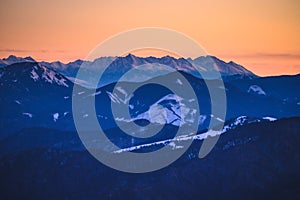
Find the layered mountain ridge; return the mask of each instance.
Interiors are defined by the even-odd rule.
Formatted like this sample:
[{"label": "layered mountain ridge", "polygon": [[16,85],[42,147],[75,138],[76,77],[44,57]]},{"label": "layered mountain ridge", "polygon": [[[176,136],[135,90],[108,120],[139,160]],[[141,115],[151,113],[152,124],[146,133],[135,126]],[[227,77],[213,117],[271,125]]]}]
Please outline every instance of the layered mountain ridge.
[{"label": "layered mountain ridge", "polygon": [[[289,90],[285,88],[294,87],[300,84],[300,76],[261,78],[250,79],[243,77],[237,80],[226,81],[223,86],[214,80],[204,80],[182,71],[178,71],[188,82],[195,92],[197,99],[188,99],[163,88],[148,83],[153,82],[165,82],[183,91],[187,87],[183,79],[178,77],[177,72],[171,72],[140,83],[132,82],[119,82],[117,89],[114,82],[96,90],[83,87],[74,95],[73,90],[74,83],[60,73],[41,63],[33,62],[22,62],[10,65],[0,69],[0,77],[1,103],[4,109],[0,114],[2,120],[1,127],[3,131],[2,138],[7,136],[23,128],[37,126],[67,130],[75,130],[72,113],[72,98],[76,97],[83,101],[95,98],[97,117],[104,129],[110,129],[116,127],[116,122],[125,123],[144,120],[157,124],[168,124],[177,126],[188,125],[199,119],[199,129],[205,129],[212,117],[222,122],[242,116],[255,117],[259,118],[268,117],[278,118],[296,116],[300,116],[300,95],[298,90]],[[206,84],[210,84],[215,91],[226,91],[227,101],[227,110],[225,118],[211,114],[210,96]],[[128,106],[130,117],[122,116],[113,116],[110,110],[112,104],[117,107]],[[201,113],[196,113],[188,104],[198,99]],[[83,109],[81,116],[88,124],[91,114]],[[130,88],[139,85],[145,85],[133,93],[129,94]],[[270,85],[281,85],[279,89]],[[130,55],[126,57],[134,57]]]},{"label": "layered mountain ridge", "polygon": [[[83,85],[81,86],[96,88],[118,81],[127,72],[131,71],[130,76],[123,78],[122,81],[137,82],[142,82],[158,76],[162,76],[175,71],[182,71],[198,78],[213,79],[220,78],[220,74],[224,80],[238,79],[243,78],[253,79],[258,77],[257,75],[243,67],[231,61],[227,63],[213,56],[202,56],[195,59],[187,58],[176,58],[169,56],[165,56],[160,58],[152,57],[138,57],[129,53],[127,56],[121,57],[101,57],[91,61],[77,60],[66,64],[59,61],[53,62],[39,62],[43,65],[60,73],[65,76],[70,80],[74,82],[79,68],[86,75],[80,79],[77,77],[77,83]],[[31,58],[18,58],[14,56],[11,56],[6,59],[0,60],[1,65],[6,66],[18,62],[35,61]],[[98,84],[99,75],[104,72],[105,72]]]},{"label": "layered mountain ridge", "polygon": [[[78,60],[68,64],[36,62],[31,59],[11,57],[3,62],[5,66],[0,68],[0,102],[1,106],[0,119],[0,181],[2,197],[8,199],[40,198],[75,199],[98,198],[121,199],[125,196],[132,199],[157,199],[157,194],[162,194],[161,198],[184,199],[200,196],[206,199],[242,199],[266,199],[287,198],[292,199],[299,196],[300,175],[299,170],[299,149],[300,95],[299,91],[300,75],[269,77],[257,77],[241,66],[232,62],[226,63],[216,58],[200,58],[190,61],[170,57],[158,58],[152,57],[142,58],[130,55],[118,58],[99,58],[84,67],[87,77],[97,79],[97,72],[92,67],[109,65],[102,80],[103,86],[92,89],[88,87],[86,80],[73,80],[80,66],[89,62]],[[120,149],[112,149],[108,141],[89,141],[97,144],[95,148],[120,156],[130,153],[142,153],[153,152],[162,148],[168,148],[172,154],[183,150],[187,141],[192,141],[191,145],[180,158],[165,168],[151,173],[131,174],[117,171],[102,164],[90,155],[80,139],[74,123],[73,112],[77,113],[77,117],[91,134],[99,134],[98,130],[90,126],[93,114],[85,106],[93,101],[97,120],[107,138]],[[226,94],[226,117],[212,112],[211,99],[208,84],[213,91]],[[220,136],[218,142],[206,157],[199,159],[198,155],[204,140]],[[196,62],[203,73],[214,74],[215,70],[220,69],[224,83],[218,79],[204,79],[196,74],[191,62]],[[120,74],[134,70],[135,77],[120,80]],[[149,130],[162,127],[155,135],[146,138],[142,137]],[[125,109],[130,115],[112,114],[112,105],[117,110]],[[189,84],[197,96],[184,95]],[[177,89],[178,93],[162,85],[152,83],[163,83]],[[74,109],[72,102],[75,98],[81,106]],[[217,126],[209,127],[210,121],[218,121]],[[224,105],[222,99],[216,99],[216,105]],[[193,106],[196,101],[199,105],[199,111]],[[120,126],[129,131],[130,135],[121,130]],[[181,135],[176,135],[179,129],[183,130]],[[164,154],[162,158],[167,158],[171,154]],[[127,164],[135,166],[134,161]],[[198,125],[198,129],[193,128],[194,124]]]}]

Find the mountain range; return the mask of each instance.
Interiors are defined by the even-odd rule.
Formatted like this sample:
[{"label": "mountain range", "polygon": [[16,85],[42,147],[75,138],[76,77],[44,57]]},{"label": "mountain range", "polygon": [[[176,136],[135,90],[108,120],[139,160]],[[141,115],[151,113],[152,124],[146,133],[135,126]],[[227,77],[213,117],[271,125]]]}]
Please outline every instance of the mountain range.
[{"label": "mountain range", "polygon": [[[299,193],[300,177],[298,170],[300,166],[298,153],[300,104],[300,75],[288,75],[269,77],[260,77],[234,62],[225,62],[213,56],[207,56],[194,59],[175,58],[168,56],[160,58],[151,57],[143,58],[130,55],[123,57],[102,57],[91,62],[79,60],[65,64],[61,62],[37,62],[30,57],[22,58],[13,56],[0,60],[0,103],[2,108],[0,114],[0,158],[1,192],[6,197],[23,198],[29,195],[39,198],[74,198],[95,197],[119,198],[126,194],[134,198],[154,198],[153,188],[163,194],[158,198],[171,198],[180,199],[201,195],[214,198],[225,197],[238,199],[242,197],[256,198],[293,197]],[[182,148],[179,140],[193,140],[192,146],[180,159],[166,168],[156,172],[137,176],[119,172],[115,175],[115,171],[99,163],[89,155],[79,138],[75,127],[72,110],[72,102],[74,98],[83,103],[95,97],[95,108],[97,119],[108,138],[122,150],[113,153],[122,153],[126,151],[138,153],[153,151],[168,145],[174,152]],[[204,138],[215,136],[215,132],[208,125],[212,119],[225,124],[218,133],[221,137],[213,151],[203,159],[196,158]],[[211,99],[206,83],[216,91],[226,91],[226,117],[214,115],[211,110]],[[150,123],[155,127],[165,125],[156,135],[148,138],[140,138],[122,133],[118,125],[128,128],[131,121],[141,128],[130,129],[132,134],[140,135],[147,131]],[[155,83],[163,82],[182,91],[190,84],[196,95],[195,99],[177,94]],[[83,122],[89,127],[92,116],[83,106],[78,111]],[[129,109],[129,116],[114,116],[111,110],[111,105],[119,109],[125,106]],[[81,65],[90,79],[74,80]],[[179,127],[183,128],[186,134],[176,140],[172,140]],[[123,74],[133,69],[136,76],[119,81]],[[190,128],[195,121],[198,125],[196,136],[190,136]],[[103,77],[96,83],[98,70],[103,70],[107,64]],[[191,105],[197,100],[200,110],[196,112]],[[215,76],[215,71],[220,71],[223,84]],[[131,94],[130,92],[134,86],[138,88]],[[220,189],[215,192],[211,185]],[[200,75],[195,68],[202,70]],[[73,93],[74,85],[78,91]],[[90,191],[87,193],[79,188]],[[18,188],[19,193],[13,192]]]},{"label": "mountain range", "polygon": [[[74,83],[65,76],[44,65],[43,63],[31,62],[23,62],[10,65],[0,69],[0,73],[1,103],[3,106],[3,111],[0,115],[2,122],[1,129],[6,131],[0,136],[3,137],[23,128],[27,127],[38,126],[68,130],[74,130],[72,111],[72,91]],[[138,120],[148,120],[152,123],[164,124],[164,123],[176,125],[183,124],[189,124],[188,119],[195,116],[192,115],[193,111],[188,106],[190,99],[186,99],[160,87],[151,85],[147,82],[158,82],[167,81],[184,90],[185,86],[174,71],[164,75],[155,77],[150,80],[141,83],[131,82],[118,82],[119,89],[114,90],[115,82],[94,90],[80,86],[80,91],[75,95],[84,100],[95,97],[96,101],[96,108],[98,120],[102,120],[104,129],[109,129],[117,126],[115,120],[121,123]],[[300,82],[299,76],[292,76],[288,77],[278,77],[256,78],[240,77],[240,79],[227,80],[224,85],[224,89],[219,85],[218,81],[212,80],[208,80],[216,91],[226,89],[227,103],[227,114],[225,120],[229,120],[241,116],[260,117],[272,117],[279,118],[293,116],[298,116],[300,113],[299,96],[299,91],[294,89]],[[200,121],[207,125],[211,117],[210,111],[211,105],[209,94],[204,80],[185,72],[179,71],[191,85],[196,93],[201,110],[200,117]],[[112,102],[116,107],[125,105],[125,100],[129,98],[128,90],[133,85],[139,84],[146,85],[135,92],[129,103],[131,119],[127,119],[122,116],[115,118],[109,109]],[[185,117],[179,117],[177,114],[179,106],[186,109]],[[82,109],[82,118],[87,121],[89,120],[88,114]],[[149,120],[149,112],[156,111],[155,115]],[[269,85],[281,85],[280,89],[276,87],[272,87]],[[180,102],[175,100],[180,98]],[[151,96],[145,95],[151,93]],[[221,116],[212,116],[216,118]],[[160,105],[164,105],[163,109]]]},{"label": "mountain range", "polygon": [[[122,81],[141,82],[159,76],[165,75],[175,71],[182,71],[202,79],[202,75],[209,79],[213,79],[220,78],[215,74],[219,71],[223,79],[234,79],[247,78],[251,79],[259,77],[245,68],[231,61],[227,63],[213,56],[202,56],[195,59],[187,58],[188,59],[180,58],[177,59],[168,55],[160,58],[152,57],[138,57],[129,53],[126,57],[101,57],[91,61],[78,60],[65,64],[59,61],[53,62],[38,62],[42,65],[57,72],[58,72],[74,82],[80,66],[86,74],[86,80],[77,80],[77,83],[87,87],[93,87],[93,85],[97,85],[99,87],[116,82],[127,72],[134,69],[134,71],[131,76],[124,79]],[[20,62],[34,62],[35,60],[30,57],[22,58],[11,55],[7,58],[0,60],[0,67],[1,67]],[[97,82],[99,73],[105,71],[100,83]]]},{"label": "mountain range", "polygon": [[10,55],[10,56],[6,58],[0,59],[0,67],[4,67],[15,63],[26,62],[36,62],[33,58],[29,56],[27,57],[21,58],[23,57],[19,57],[12,55]]}]

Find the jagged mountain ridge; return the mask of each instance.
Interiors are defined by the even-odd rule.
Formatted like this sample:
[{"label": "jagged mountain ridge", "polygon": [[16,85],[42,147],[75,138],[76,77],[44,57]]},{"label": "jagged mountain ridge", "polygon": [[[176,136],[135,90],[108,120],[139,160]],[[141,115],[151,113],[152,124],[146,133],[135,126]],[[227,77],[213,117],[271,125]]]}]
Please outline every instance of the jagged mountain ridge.
[{"label": "jagged mountain ridge", "polygon": [[[1,96],[0,101],[4,109],[0,114],[2,120],[1,129],[4,130],[1,136],[2,138],[23,128],[37,126],[67,130],[75,130],[72,115],[72,99],[74,95],[83,101],[95,97],[96,101],[96,108],[98,120],[102,123],[104,129],[114,128],[116,125],[115,120],[125,124],[130,121],[145,120],[153,123],[162,124],[166,123],[178,126],[190,124],[196,116],[199,116],[199,125],[206,127],[211,118],[217,118],[220,116],[211,116],[210,109],[210,101],[207,89],[206,84],[203,80],[186,73],[180,72],[191,85],[197,95],[199,102],[201,113],[194,114],[194,110],[189,107],[189,101],[196,101],[182,96],[177,96],[162,88],[151,86],[146,86],[135,92],[132,97],[128,92],[128,88],[138,83],[120,82],[119,87],[114,91],[115,84],[110,84],[100,88],[95,91],[82,87],[78,94],[72,94],[73,83],[59,73],[47,67],[40,63],[28,62],[23,63],[17,63],[0,69],[0,84]],[[244,91],[233,85],[229,82],[225,83],[225,89],[210,79],[211,83],[216,90],[225,90],[227,97],[227,111],[226,120],[238,117],[242,115],[261,118],[266,117],[273,117],[278,118],[294,116],[298,116],[300,112],[300,105],[294,102],[286,102],[266,92],[266,95],[261,95],[252,92]],[[175,73],[170,73],[163,76],[155,77],[152,81],[157,82],[166,81],[183,91],[185,87],[183,80],[179,80]],[[116,107],[124,105],[125,100],[129,102],[129,110],[131,114],[130,118],[125,118],[122,116],[114,117],[109,109],[112,102]],[[90,118],[89,114],[83,108],[82,113],[82,119],[88,123]],[[300,82],[300,78],[296,76],[291,78],[296,80],[292,83]],[[184,111],[181,117],[180,113],[179,106]],[[276,78],[273,84],[280,84]],[[149,118],[149,112],[153,112],[151,118]],[[139,84],[148,85],[147,81]],[[260,87],[264,88],[263,83]],[[260,109],[251,109],[256,107]]]},{"label": "jagged mountain ridge", "polygon": [[[118,81],[122,76],[122,75],[130,70],[135,70],[130,77],[124,79],[123,81],[140,82],[176,71],[182,71],[202,79],[202,75],[209,79],[213,79],[220,78],[215,74],[218,70],[225,81],[226,80],[245,78],[252,79],[257,77],[255,74],[243,67],[231,61],[227,63],[213,56],[202,56],[195,59],[187,58],[188,59],[180,58],[176,58],[169,56],[165,56],[160,58],[154,57],[140,57],[130,54],[124,57],[102,57],[98,58],[93,61],[88,61],[78,60],[65,64],[59,61],[53,62],[41,62],[41,64],[62,74],[74,82],[77,72],[81,66],[85,72],[87,77],[77,81],[77,83],[87,87],[93,87],[93,85],[98,85],[95,87],[100,87]],[[98,78],[99,71],[103,70],[106,67],[105,73],[100,82],[95,83],[99,77]]]},{"label": "jagged mountain ridge", "polygon": [[16,63],[25,62],[36,62],[33,58],[29,56],[22,58],[23,57],[19,57],[12,55],[10,55],[10,56],[6,58],[0,59],[0,68],[3,67]]}]

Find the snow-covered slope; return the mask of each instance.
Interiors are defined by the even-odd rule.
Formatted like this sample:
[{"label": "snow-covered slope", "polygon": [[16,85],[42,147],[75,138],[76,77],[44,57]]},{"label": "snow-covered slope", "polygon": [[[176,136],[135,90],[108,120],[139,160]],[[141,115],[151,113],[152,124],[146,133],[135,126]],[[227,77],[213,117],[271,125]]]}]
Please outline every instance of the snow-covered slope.
[{"label": "snow-covered slope", "polygon": [[21,63],[16,63],[0,69],[0,86],[1,96],[0,100],[2,107],[2,111],[0,114],[0,118],[3,123],[0,124],[0,127],[3,133],[0,137],[3,137],[13,131],[19,130],[20,128],[34,126],[65,128],[73,127],[70,115],[64,115],[64,113],[71,113],[71,99],[73,83],[62,75],[38,63],[32,62],[23,62]]},{"label": "snow-covered slope", "polygon": [[19,80],[26,79],[28,82],[30,78],[32,82],[38,82],[36,83],[42,82],[59,85],[66,87],[69,87],[68,82],[70,83],[70,81],[62,75],[61,74],[54,71],[41,64],[34,62],[30,62],[26,63],[16,63],[9,66],[10,67],[3,68],[0,70],[1,78],[0,76],[1,82],[1,84],[9,84],[9,82],[12,82],[16,84]]},{"label": "snow-covered slope", "polygon": [[[188,126],[199,120],[199,130],[205,129],[212,117],[221,122],[244,115],[261,118],[270,116],[276,118],[298,116],[300,112],[300,105],[283,101],[272,97],[264,84],[249,84],[260,86],[266,93],[266,95],[258,95],[252,92],[248,92],[249,85],[244,91],[234,86],[227,82],[221,87],[216,80],[209,80],[210,85],[214,88],[216,92],[226,90],[227,106],[226,116],[225,120],[218,116],[213,116],[211,112],[211,100],[205,82],[187,73],[180,72],[190,84],[192,86],[197,98],[193,97],[188,97],[178,94],[173,94],[169,89],[148,83],[155,82],[164,82],[175,87],[180,91],[185,91],[187,82],[174,73],[169,73],[163,76],[156,77],[148,81],[141,83],[136,83],[120,82],[114,90],[115,84],[110,84],[100,88],[95,91],[81,87],[77,94],[72,95],[73,83],[58,72],[48,67],[41,63],[27,62],[14,64],[0,69],[0,84],[2,112],[0,113],[0,117],[2,121],[1,128],[7,133],[11,133],[25,127],[39,126],[48,127],[59,129],[66,129],[74,128],[72,116],[72,98],[76,95],[82,102],[91,98],[95,98],[97,116],[102,128],[107,129],[116,128],[116,121],[124,124],[134,121],[139,121],[157,124],[164,124],[176,126]],[[125,116],[115,116],[110,112],[111,104],[117,108],[127,106],[131,117]],[[89,123],[91,115],[84,109],[80,111],[82,119]],[[191,106],[193,102],[198,102],[200,109],[200,114]],[[130,94],[130,87],[138,85],[143,86],[138,88],[133,94]],[[293,80],[297,78],[292,84],[297,83],[299,77],[288,77]],[[139,59],[133,58],[132,58],[135,63],[139,62]],[[292,94],[299,97],[296,91]],[[168,58],[170,63],[174,59]],[[286,81],[285,87],[289,86]],[[149,57],[150,60],[157,59]],[[123,58],[119,58],[120,63]],[[280,86],[280,81],[276,83]]]},{"label": "snow-covered slope", "polygon": [[[195,59],[176,58],[169,56],[165,56],[160,58],[154,57],[140,57],[130,54],[124,57],[102,57],[98,58],[93,61],[89,61],[77,60],[66,64],[59,61],[53,62],[41,62],[41,64],[62,74],[74,82],[78,71],[81,66],[86,75],[76,82],[83,86],[88,87],[93,87],[93,85],[97,85],[99,87],[118,81],[125,73],[131,71],[131,76],[123,77],[122,81],[137,82],[141,82],[176,71],[182,71],[199,78],[205,77],[211,79],[220,78],[215,75],[218,70],[224,79],[236,79],[245,78],[249,79],[256,78],[257,76],[243,67],[231,61],[227,63],[213,56],[202,56]],[[9,58],[1,60],[0,65],[5,66],[16,62],[35,61],[31,58],[17,58],[11,55]],[[105,70],[103,75],[98,85],[99,72],[103,72]]]},{"label": "snow-covered slope", "polygon": [[197,67],[197,69],[202,69],[204,74],[212,79],[216,78],[215,73],[216,71],[220,72],[223,78],[228,79],[231,77],[235,79],[245,78],[250,79],[257,78],[257,76],[252,72],[248,70],[242,66],[232,61],[228,62],[225,62],[216,57],[212,56],[202,56],[192,60],[194,59],[188,59],[189,62],[193,65]]},{"label": "snow-covered slope", "polygon": [[143,149],[144,148],[149,148],[157,146],[164,146],[168,145],[169,146],[174,150],[180,149],[183,148],[181,141],[192,140],[201,140],[205,139],[209,136],[214,136],[224,134],[229,131],[240,127],[246,124],[248,124],[260,122],[269,122],[274,121],[277,119],[275,118],[269,117],[265,117],[261,119],[256,118],[252,118],[245,116],[240,116],[235,119],[228,121],[221,131],[212,130],[212,129],[200,134],[194,135],[193,134],[195,133],[186,134],[188,135],[183,135],[176,137],[168,139],[138,145],[125,148],[115,151],[113,152],[116,153],[129,152]]},{"label": "snow-covered slope", "polygon": [[[192,123],[195,121],[197,113],[195,109],[190,108],[185,104],[189,102],[186,102],[183,98],[178,96],[174,94],[168,94],[160,99],[150,106],[148,110],[135,116],[130,119],[118,118],[115,120],[129,122],[127,121],[146,120],[152,123],[163,124],[171,124],[177,126],[181,126],[185,124]],[[110,94],[110,98],[114,101],[122,102],[123,101],[115,96],[112,98]],[[131,108],[134,105],[130,105]]]}]

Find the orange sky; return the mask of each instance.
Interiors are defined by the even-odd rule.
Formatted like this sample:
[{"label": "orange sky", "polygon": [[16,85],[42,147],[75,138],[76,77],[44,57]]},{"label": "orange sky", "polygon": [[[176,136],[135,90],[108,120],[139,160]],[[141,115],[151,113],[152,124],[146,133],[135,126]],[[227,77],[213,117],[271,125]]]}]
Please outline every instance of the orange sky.
[{"label": "orange sky", "polygon": [[175,0],[56,0],[0,0],[0,21],[1,25],[0,38],[0,57],[6,57],[11,54],[19,56],[25,56],[29,55],[38,60],[44,60],[48,61],[59,60],[66,62],[80,58],[84,59],[94,47],[109,37],[123,31],[140,27],[162,27],[176,30],[194,39],[205,48],[208,53],[216,56],[226,61],[232,60],[244,66],[259,75],[295,74],[300,72],[300,0],[251,0],[247,1],[239,0],[216,1],[188,0],[181,1]]}]

